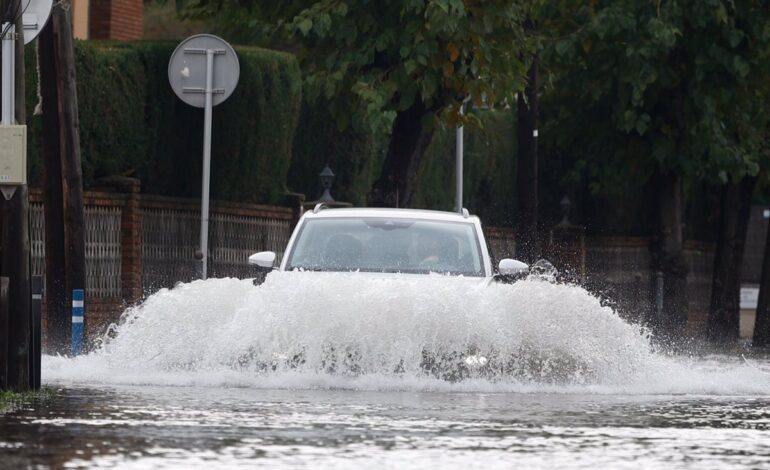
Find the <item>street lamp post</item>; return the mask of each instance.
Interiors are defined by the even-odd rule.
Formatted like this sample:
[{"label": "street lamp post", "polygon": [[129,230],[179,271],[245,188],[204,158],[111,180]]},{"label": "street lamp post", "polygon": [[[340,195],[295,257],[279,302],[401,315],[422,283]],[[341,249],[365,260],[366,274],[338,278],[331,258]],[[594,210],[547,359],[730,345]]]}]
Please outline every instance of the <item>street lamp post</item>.
[{"label": "street lamp post", "polygon": [[330,191],[335,175],[327,164],[321,172],[319,176],[323,190],[321,197],[319,198],[319,202],[333,202],[335,201],[330,192]]}]

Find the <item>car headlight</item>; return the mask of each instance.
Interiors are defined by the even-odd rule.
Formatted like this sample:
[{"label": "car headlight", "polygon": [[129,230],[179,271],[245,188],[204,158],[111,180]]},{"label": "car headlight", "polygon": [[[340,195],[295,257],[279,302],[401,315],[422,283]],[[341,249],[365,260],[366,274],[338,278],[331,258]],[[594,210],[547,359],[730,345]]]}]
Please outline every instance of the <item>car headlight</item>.
[{"label": "car headlight", "polygon": [[473,354],[475,355],[470,355],[464,358],[464,362],[467,366],[472,367],[481,367],[485,366],[488,362],[487,358],[479,354]]}]

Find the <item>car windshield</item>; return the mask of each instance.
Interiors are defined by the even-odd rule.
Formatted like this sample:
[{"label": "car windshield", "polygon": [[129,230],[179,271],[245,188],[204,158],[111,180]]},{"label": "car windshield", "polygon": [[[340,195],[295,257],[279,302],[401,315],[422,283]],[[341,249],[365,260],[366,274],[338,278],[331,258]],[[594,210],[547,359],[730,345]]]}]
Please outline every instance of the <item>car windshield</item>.
[{"label": "car windshield", "polygon": [[455,275],[474,276],[484,276],[484,270],[477,234],[473,224],[460,222],[378,217],[356,218],[311,218],[304,222],[288,260],[286,270],[297,269],[327,271],[345,271],[417,273],[435,272]]}]

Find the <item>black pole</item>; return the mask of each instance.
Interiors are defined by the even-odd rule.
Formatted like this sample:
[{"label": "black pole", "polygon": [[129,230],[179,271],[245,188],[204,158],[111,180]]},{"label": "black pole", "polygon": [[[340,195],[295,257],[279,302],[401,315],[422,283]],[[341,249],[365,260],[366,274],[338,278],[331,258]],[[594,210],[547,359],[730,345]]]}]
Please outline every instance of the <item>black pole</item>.
[{"label": "black pole", "polygon": [[18,187],[12,199],[3,203],[2,245],[4,249],[1,268],[3,275],[9,277],[8,351],[7,382],[9,390],[22,391],[29,389],[30,329],[31,303],[30,280],[30,257],[28,207],[28,194],[26,185]]},{"label": "black pole", "polygon": [[30,373],[30,387],[33,391],[41,389],[41,321],[42,307],[43,285],[43,277],[39,275],[32,275],[32,305],[31,328],[31,345],[30,349],[31,355],[30,364],[31,368]]},{"label": "black pole", "polygon": [[0,391],[8,389],[7,375],[8,355],[8,340],[9,334],[8,323],[9,301],[9,279],[6,277],[0,277]]}]

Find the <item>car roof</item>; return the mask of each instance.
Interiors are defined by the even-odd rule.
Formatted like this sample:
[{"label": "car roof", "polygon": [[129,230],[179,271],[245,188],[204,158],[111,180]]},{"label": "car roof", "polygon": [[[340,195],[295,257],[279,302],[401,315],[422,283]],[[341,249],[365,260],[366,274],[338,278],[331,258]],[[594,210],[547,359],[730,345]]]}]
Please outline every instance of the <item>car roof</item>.
[{"label": "car roof", "polygon": [[375,217],[394,218],[427,219],[432,220],[464,222],[475,222],[479,220],[476,216],[466,215],[455,212],[418,209],[392,208],[372,208],[365,207],[361,208],[325,208],[317,211],[307,211],[304,217],[311,218],[336,218],[340,217],[347,218]]}]

